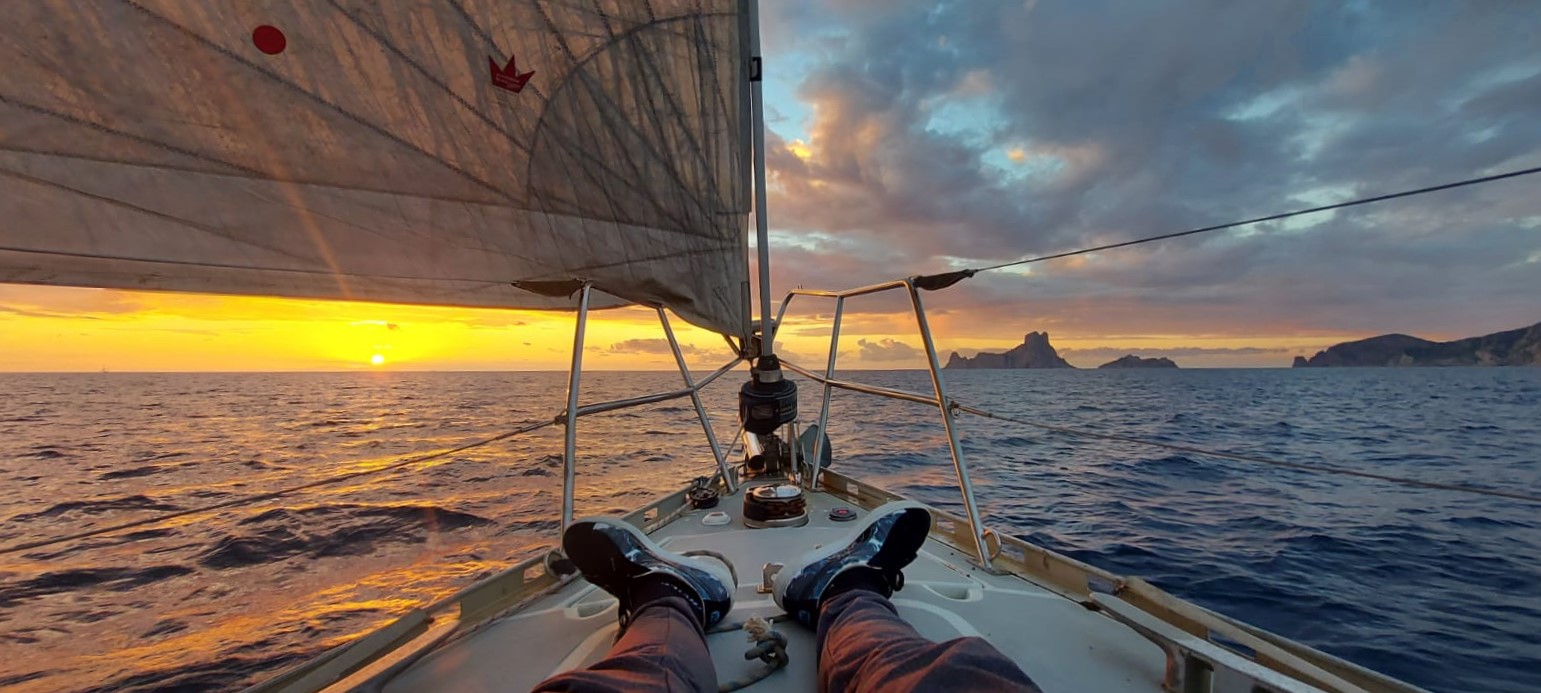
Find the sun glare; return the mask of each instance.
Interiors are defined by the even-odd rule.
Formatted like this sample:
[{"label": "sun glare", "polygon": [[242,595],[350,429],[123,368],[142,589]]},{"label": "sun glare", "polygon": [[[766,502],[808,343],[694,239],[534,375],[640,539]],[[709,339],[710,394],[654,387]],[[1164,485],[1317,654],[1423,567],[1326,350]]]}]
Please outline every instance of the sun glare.
[{"label": "sun glare", "polygon": [[370,359],[370,363],[373,365],[378,366],[383,364],[385,360],[382,354],[374,354]]}]

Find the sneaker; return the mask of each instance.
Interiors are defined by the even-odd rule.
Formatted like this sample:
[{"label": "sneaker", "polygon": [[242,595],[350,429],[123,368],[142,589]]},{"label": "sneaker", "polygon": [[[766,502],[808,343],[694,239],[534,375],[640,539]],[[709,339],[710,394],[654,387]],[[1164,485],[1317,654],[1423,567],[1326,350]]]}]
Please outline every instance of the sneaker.
[{"label": "sneaker", "polygon": [[680,596],[689,603],[705,629],[709,629],[721,620],[731,608],[735,585],[731,570],[724,564],[707,559],[689,557],[667,551],[655,543],[639,529],[621,518],[601,518],[578,519],[563,533],[562,547],[568,557],[588,581],[616,597],[620,604],[620,619],[623,627],[627,625],[641,606],[662,596]]},{"label": "sneaker", "polygon": [[881,587],[880,592],[886,597],[902,587],[902,569],[916,558],[929,533],[931,522],[930,512],[921,504],[909,501],[888,503],[872,511],[847,537],[811,551],[784,567],[773,580],[773,597],[781,608],[806,626],[816,628],[818,616],[825,597],[837,577],[849,571],[860,570],[873,573],[877,580],[858,580]]}]

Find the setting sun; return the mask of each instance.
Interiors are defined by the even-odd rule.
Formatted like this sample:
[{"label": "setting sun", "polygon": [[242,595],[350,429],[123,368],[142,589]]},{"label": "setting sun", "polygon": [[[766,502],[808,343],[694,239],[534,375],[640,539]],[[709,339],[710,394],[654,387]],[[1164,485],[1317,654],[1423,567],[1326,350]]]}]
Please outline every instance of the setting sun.
[{"label": "setting sun", "polygon": [[370,364],[378,366],[384,364],[384,359],[383,355],[379,354],[374,354],[370,359]]}]

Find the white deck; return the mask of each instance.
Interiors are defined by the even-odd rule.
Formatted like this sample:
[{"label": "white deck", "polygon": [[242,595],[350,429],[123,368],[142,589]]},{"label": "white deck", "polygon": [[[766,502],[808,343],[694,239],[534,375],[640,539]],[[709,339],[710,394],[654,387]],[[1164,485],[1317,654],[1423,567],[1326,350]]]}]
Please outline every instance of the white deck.
[{"label": "white deck", "polygon": [[[1160,648],[1129,628],[1100,613],[1011,575],[995,576],[974,568],[961,554],[932,539],[906,574],[906,587],[892,601],[922,635],[939,641],[970,634],[984,637],[1012,659],[1048,693],[1079,691],[1160,691],[1165,659]],[[388,683],[387,691],[522,691],[557,672],[590,664],[605,655],[617,632],[615,599],[580,579],[561,590],[435,651]],[[748,529],[739,521],[742,494],[723,499],[719,508],[733,516],[733,523],[713,528],[700,523],[707,511],[693,511],[658,530],[651,536],[670,550],[709,549],[727,556],[737,567],[739,584],[729,621],[780,614],[769,594],[757,594],[763,563],[788,562],[805,550],[843,536],[852,525],[827,520],[827,510],[848,504],[821,493],[809,495],[811,523],[802,528]],[[756,691],[816,691],[814,633],[789,620],[775,626],[789,638],[789,666],[745,690]],[[709,642],[720,681],[732,680],[764,665],[742,659],[748,643],[742,631],[710,635]]]}]

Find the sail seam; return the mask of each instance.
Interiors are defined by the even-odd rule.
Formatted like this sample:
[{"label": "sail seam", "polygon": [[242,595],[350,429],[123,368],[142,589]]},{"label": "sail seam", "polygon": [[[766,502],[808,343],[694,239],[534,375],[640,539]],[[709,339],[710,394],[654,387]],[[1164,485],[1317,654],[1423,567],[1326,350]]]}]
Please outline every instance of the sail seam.
[{"label": "sail seam", "polygon": [[397,46],[381,33],[358,18],[354,13],[343,7],[335,0],[327,0],[329,4],[357,27],[371,36],[384,48],[394,54],[424,78],[447,94],[451,99],[501,135],[527,155],[533,155],[532,147],[520,140],[485,113],[459,95],[446,83],[422,66],[417,60]]},{"label": "sail seam", "polygon": [[[123,138],[170,152],[255,175],[259,177],[262,172],[233,162],[226,161],[212,155],[178,146],[133,133],[116,129],[106,125],[37,105],[18,100],[11,96],[0,93],[0,103],[5,103],[26,110],[52,117],[106,134]],[[71,156],[59,152],[58,156]]]},{"label": "sail seam", "polygon": [[[666,85],[656,62],[651,53],[645,50],[636,32],[631,32],[627,39],[657,89],[644,89],[649,105],[657,112],[656,92],[662,91],[663,100],[671,115],[682,121],[686,118],[684,105]],[[683,133],[693,157],[704,170],[707,166],[701,147],[690,128],[681,127]],[[710,219],[711,215],[702,199],[681,200],[699,209],[705,219]],[[663,118],[652,118],[655,134],[659,140],[664,139]],[[698,33],[692,39],[699,38],[702,29],[699,15],[677,18],[682,21],[693,20]],[[686,186],[680,178],[678,169],[667,167],[673,175],[683,198]],[[691,40],[699,58],[700,40]],[[696,76],[705,73],[697,65]],[[687,31],[681,33],[687,37],[692,33]],[[651,17],[651,2],[648,11]]]},{"label": "sail seam", "polygon": [[439,164],[469,181],[512,202],[518,203],[512,195],[489,182],[370,121],[289,81],[277,73],[247,60],[191,30],[152,11],[134,0],[118,0],[121,2],[166,25],[210,50],[248,68],[280,85],[321,105],[343,117],[403,147]]},{"label": "sail seam", "polygon": [[[449,0],[448,5],[455,9],[467,26],[486,43],[486,49],[495,54],[500,53],[500,48],[488,31],[481,26],[459,2]],[[524,179],[526,194],[532,208],[554,212],[540,196],[533,184],[534,177],[531,169],[535,156],[535,147],[532,143],[527,151],[531,163],[527,163]],[[604,168],[603,160],[587,152],[580,146],[574,146],[572,141],[552,132],[549,137],[563,144],[563,153],[577,158],[597,167]],[[542,103],[541,113],[532,129],[532,140],[541,130],[541,123],[553,100],[534,82],[527,84],[526,89],[532,90]],[[651,200],[645,190],[631,183],[630,177],[621,177],[621,182],[631,191]],[[588,171],[580,169],[588,181],[597,185],[600,181]],[[679,229],[666,229],[693,237],[702,237],[702,235]]]},{"label": "sail seam", "polygon": [[57,182],[41,178],[8,168],[0,167],[0,176],[6,176],[38,185],[57,189],[182,225],[229,241],[304,262],[306,258],[278,247],[259,244],[237,234],[229,233],[214,227],[207,226],[186,218],[143,207],[121,199],[100,195]]},{"label": "sail seam", "polygon": [[0,144],[0,152],[7,152],[120,165],[207,176],[216,176],[246,180],[315,187],[343,191],[405,197],[449,203],[475,205],[522,212],[533,211],[525,207],[489,201],[363,186],[349,185],[302,178],[275,177],[258,170],[242,168],[235,164],[228,164],[242,173],[213,171],[161,163],[139,161],[130,159],[61,152],[4,144]]},{"label": "sail seam", "polygon": [[[536,3],[540,15],[549,33],[555,38],[561,49],[572,63],[572,67],[562,81],[557,83],[535,123],[532,132],[532,137],[537,139],[546,131],[545,124],[557,94],[564,90],[575,78],[582,78],[583,74],[580,69],[584,64],[572,50],[569,45],[562,37],[544,5]],[[579,167],[579,172],[598,188],[604,191],[605,204],[609,208],[611,218],[621,218],[614,199],[608,192],[608,188],[595,172],[583,167]],[[526,163],[526,181],[533,189],[535,158],[532,156]],[[626,181],[638,176],[617,175],[615,170],[607,168],[601,161],[596,167],[616,178]],[[644,195],[644,202],[653,206],[656,211],[663,212],[656,198],[650,195]],[[598,141],[598,135],[589,121],[585,120],[584,124],[589,128],[588,136]],[[563,146],[562,153],[567,154],[574,151],[581,151],[582,147]],[[553,131],[551,137],[566,145],[570,144]],[[609,40],[606,45],[614,41],[614,34],[609,32],[607,27],[606,36]],[[623,152],[623,156],[629,158],[629,152]],[[588,91],[593,98],[593,88]],[[545,203],[544,198],[536,198]],[[631,172],[635,174],[635,166]]]},{"label": "sail seam", "polygon": [[[597,103],[606,107],[605,122],[625,132],[647,146],[649,154],[657,161],[664,161],[662,155],[634,124],[607,114],[618,109],[616,104],[603,90],[591,82],[580,69],[605,51],[598,49],[579,55],[560,33],[545,7],[541,5],[538,9],[543,20],[562,50],[573,63],[573,68],[565,80],[560,83],[547,101],[549,107],[542,111],[533,131],[538,134],[545,131],[546,116],[550,111],[549,105],[555,102],[555,96],[576,80],[581,82],[587,95]],[[628,28],[619,34],[611,34],[607,45],[617,45],[619,41],[643,30],[687,19],[687,17],[670,17]],[[732,12],[701,13],[701,16],[719,17],[732,16]],[[614,212],[614,202],[607,196],[607,202],[612,208],[612,216],[617,219],[624,218]],[[677,172],[668,166],[665,168],[678,184]],[[694,233],[681,229],[685,233],[697,237],[706,237],[710,234]],[[658,200],[650,199],[646,200],[657,207]],[[533,156],[526,167],[533,167],[534,160]],[[526,181],[533,180],[527,170]]]},{"label": "sail seam", "polygon": [[[287,251],[279,247],[258,244],[246,236],[210,226],[179,216],[144,207],[122,199],[101,195],[54,181],[37,177],[0,166],[0,175],[6,176],[57,189],[183,225],[196,230],[276,254],[303,261],[308,258]],[[492,255],[515,259],[532,264],[541,264],[535,258],[488,246],[484,238],[477,234],[482,243],[476,247],[452,242],[410,228],[406,232],[423,239],[464,250],[476,250]],[[275,199],[260,195],[256,190],[250,193],[272,204],[279,205],[354,228],[384,240],[391,240],[389,236],[376,229],[356,223],[281,199]],[[222,175],[192,170],[169,168],[174,171],[206,175]],[[266,181],[270,179],[230,176],[247,180]],[[119,162],[111,162],[133,166],[137,164]],[[79,157],[84,160],[95,160],[90,158]],[[1,152],[10,148],[0,147]],[[44,152],[39,156],[50,156]]]},{"label": "sail seam", "polygon": [[124,261],[257,272],[273,272],[369,279],[404,281],[439,282],[447,281],[502,286],[516,282],[535,281],[550,277],[563,277],[580,272],[611,268],[644,262],[658,261],[711,253],[715,255],[716,249],[710,248],[689,250],[644,257],[635,257],[622,261],[570,268],[564,268],[545,274],[528,275],[517,279],[503,280],[445,277],[426,277],[406,275],[366,274],[345,272],[260,266],[248,266],[190,260],[155,259],[121,255],[96,254],[71,251],[35,249],[0,245],[0,252],[8,252],[99,260]]}]

